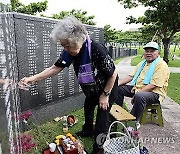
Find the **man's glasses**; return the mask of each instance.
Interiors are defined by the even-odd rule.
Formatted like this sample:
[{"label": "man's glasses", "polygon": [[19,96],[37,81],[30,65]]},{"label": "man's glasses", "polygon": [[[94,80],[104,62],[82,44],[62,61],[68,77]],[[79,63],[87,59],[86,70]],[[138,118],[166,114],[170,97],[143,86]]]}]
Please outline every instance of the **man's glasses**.
[{"label": "man's glasses", "polygon": [[145,53],[153,53],[157,50],[145,50]]}]

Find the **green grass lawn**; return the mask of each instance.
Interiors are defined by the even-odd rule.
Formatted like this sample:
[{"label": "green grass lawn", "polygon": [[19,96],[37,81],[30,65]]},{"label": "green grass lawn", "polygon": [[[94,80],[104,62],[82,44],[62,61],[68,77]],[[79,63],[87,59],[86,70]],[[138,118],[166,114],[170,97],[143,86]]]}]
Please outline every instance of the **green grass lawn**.
[{"label": "green grass lawn", "polygon": [[[43,149],[49,146],[46,145],[46,140],[49,144],[50,143],[55,141],[55,137],[61,134],[62,135],[66,135],[67,133],[62,132],[63,124],[62,122],[56,122],[52,120],[43,124],[39,126],[38,125],[38,129],[41,133],[38,132],[37,129],[32,129],[31,131],[27,132],[35,137],[34,138],[38,146],[37,147],[39,153],[42,153],[42,149]],[[70,127],[68,132],[72,134],[77,138],[78,137],[74,134],[77,132],[81,130],[84,120],[84,113],[83,109],[81,109],[76,111],[75,111],[71,113],[73,115],[77,117],[78,117],[78,122],[74,126]],[[88,152],[92,152],[93,138],[87,137],[89,138],[79,138],[83,143],[85,148]],[[32,154],[36,153],[35,150],[32,150],[31,152]]]},{"label": "green grass lawn", "polygon": [[131,59],[131,66],[136,66],[139,62],[143,60],[142,56],[138,55],[140,56],[137,56]]},{"label": "green grass lawn", "polygon": [[123,59],[127,57],[121,57],[123,58],[119,58],[114,61],[115,66],[116,65]]},{"label": "green grass lawn", "polygon": [[171,73],[170,76],[168,88],[168,94],[166,94],[176,102],[179,104],[180,104],[180,93],[179,95],[180,89],[180,73]]},{"label": "green grass lawn", "polygon": [[169,59],[169,61],[168,66],[171,67],[180,67],[180,60],[175,60]]},{"label": "green grass lawn", "polygon": [[[60,135],[60,134],[64,135],[67,134],[62,131],[63,125],[63,123],[61,122],[56,122],[52,120],[45,123],[39,126],[38,125],[38,129],[36,128],[29,131],[28,130],[28,134],[29,134],[33,135],[35,140],[37,144],[37,149],[35,150],[32,149],[31,154],[37,154],[41,153],[44,148],[48,147],[48,145],[46,145],[46,140],[49,144],[50,143],[54,141],[56,136]],[[82,126],[84,122],[84,113],[83,109],[79,109],[81,110],[77,110],[71,113],[70,113],[78,118],[78,123],[73,126],[69,128],[69,133],[73,134],[73,135],[81,141],[83,142],[84,146],[88,153],[92,152],[92,146],[94,142],[92,137],[80,138],[79,138],[74,134],[77,132],[82,130]],[[124,109],[128,110],[126,105],[124,102],[123,107]],[[97,112],[97,107],[95,111],[95,117]],[[37,151],[38,149],[38,153]]]}]

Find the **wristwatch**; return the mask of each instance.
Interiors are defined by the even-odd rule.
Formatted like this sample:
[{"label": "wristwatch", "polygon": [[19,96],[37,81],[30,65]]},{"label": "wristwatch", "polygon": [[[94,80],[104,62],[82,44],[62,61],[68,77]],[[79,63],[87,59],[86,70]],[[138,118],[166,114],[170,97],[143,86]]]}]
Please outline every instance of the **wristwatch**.
[{"label": "wristwatch", "polygon": [[109,91],[102,90],[104,91],[102,92],[106,95],[104,96],[110,96],[111,92]]}]

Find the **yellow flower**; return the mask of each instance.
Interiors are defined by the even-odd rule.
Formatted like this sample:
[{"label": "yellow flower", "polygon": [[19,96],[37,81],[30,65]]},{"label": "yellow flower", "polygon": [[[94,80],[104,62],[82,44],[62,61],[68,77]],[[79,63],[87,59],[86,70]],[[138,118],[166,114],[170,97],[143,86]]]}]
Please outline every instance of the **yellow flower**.
[{"label": "yellow flower", "polygon": [[64,137],[64,135],[58,135],[57,137],[56,135],[56,140],[58,140]]},{"label": "yellow flower", "polygon": [[75,137],[72,136],[70,137],[72,141],[75,141],[76,140]]},{"label": "yellow flower", "polygon": [[66,136],[66,137],[70,137],[71,139],[72,135],[71,133],[67,133]]},{"label": "yellow flower", "polygon": [[60,141],[59,140],[55,140],[56,145],[59,146],[60,145]]}]

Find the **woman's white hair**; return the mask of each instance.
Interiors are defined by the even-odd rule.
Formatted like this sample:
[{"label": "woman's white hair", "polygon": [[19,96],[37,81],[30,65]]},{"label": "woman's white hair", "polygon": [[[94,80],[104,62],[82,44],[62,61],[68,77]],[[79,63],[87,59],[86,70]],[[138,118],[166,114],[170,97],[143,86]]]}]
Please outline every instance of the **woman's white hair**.
[{"label": "woman's white hair", "polygon": [[83,43],[85,40],[88,33],[86,28],[78,19],[73,16],[68,16],[58,22],[55,26],[51,33],[50,37],[56,42],[59,40],[67,40],[71,46],[72,45],[79,43]]}]

